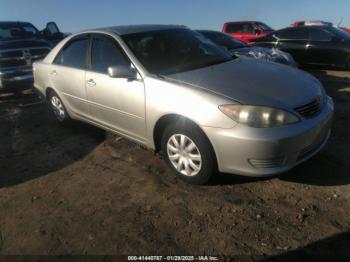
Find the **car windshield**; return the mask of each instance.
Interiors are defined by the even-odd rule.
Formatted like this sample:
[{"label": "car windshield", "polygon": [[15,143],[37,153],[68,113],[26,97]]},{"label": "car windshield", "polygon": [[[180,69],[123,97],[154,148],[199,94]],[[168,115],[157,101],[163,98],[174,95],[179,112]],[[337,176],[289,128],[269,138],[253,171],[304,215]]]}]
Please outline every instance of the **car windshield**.
[{"label": "car windshield", "polygon": [[32,25],[29,23],[19,23],[13,22],[15,23],[0,23],[0,39],[18,39],[31,38],[35,36],[39,33],[37,29]]},{"label": "car windshield", "polygon": [[264,31],[274,31],[274,29],[273,29],[267,25],[261,22],[258,22],[256,23],[259,28]]},{"label": "car windshield", "polygon": [[226,62],[232,59],[230,53],[217,46],[211,41],[199,33],[193,31],[188,29],[171,29],[167,30],[161,30],[130,34],[122,36],[123,39],[139,60],[148,71],[154,74],[161,75],[168,75],[188,71],[213,65]]},{"label": "car windshield", "polygon": [[216,44],[224,47],[228,50],[231,50],[239,48],[243,48],[247,46],[247,45],[239,40],[232,37],[224,33],[219,32],[207,31],[197,31],[202,34],[206,37],[208,38]]}]

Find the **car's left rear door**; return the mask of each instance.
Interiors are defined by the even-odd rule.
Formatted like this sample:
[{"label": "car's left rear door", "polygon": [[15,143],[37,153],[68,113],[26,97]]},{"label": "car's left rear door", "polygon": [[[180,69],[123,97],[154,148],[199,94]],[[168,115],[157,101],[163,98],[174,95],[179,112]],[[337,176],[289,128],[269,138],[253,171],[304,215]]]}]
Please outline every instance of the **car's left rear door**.
[{"label": "car's left rear door", "polygon": [[55,89],[59,94],[68,110],[73,112],[78,115],[87,117],[89,114],[89,106],[86,100],[85,79],[85,72],[87,53],[89,42],[89,36],[87,35],[79,35],[69,40],[56,56],[53,62],[49,67],[49,79],[51,87]]},{"label": "car's left rear door", "polygon": [[133,67],[132,63],[118,43],[113,37],[103,34],[92,34],[90,53],[90,60],[85,79],[88,100],[90,104],[91,113],[93,118],[93,121],[107,127],[141,142],[145,139],[146,130],[145,123],[145,95],[144,84],[141,78],[137,79],[117,78],[113,78],[108,75],[108,68],[112,66]]}]

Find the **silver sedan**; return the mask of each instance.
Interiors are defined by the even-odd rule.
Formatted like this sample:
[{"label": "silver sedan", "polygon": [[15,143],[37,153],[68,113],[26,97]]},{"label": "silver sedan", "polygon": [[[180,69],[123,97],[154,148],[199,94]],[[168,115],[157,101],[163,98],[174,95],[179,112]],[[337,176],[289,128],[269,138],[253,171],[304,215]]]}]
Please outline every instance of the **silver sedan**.
[{"label": "silver sedan", "polygon": [[189,183],[196,184],[206,183],[217,172],[240,174],[252,176],[267,176],[287,171],[319,152],[329,139],[333,108],[332,99],[326,95],[321,83],[309,74],[294,68],[259,60],[232,58],[229,53],[215,45],[200,34],[182,26],[142,25],[113,27],[82,32],[69,36],[54,48],[43,61],[34,63],[35,87],[47,100],[53,114],[61,124],[65,124],[74,119],[81,120],[124,136],[163,154],[170,168],[182,179]]}]

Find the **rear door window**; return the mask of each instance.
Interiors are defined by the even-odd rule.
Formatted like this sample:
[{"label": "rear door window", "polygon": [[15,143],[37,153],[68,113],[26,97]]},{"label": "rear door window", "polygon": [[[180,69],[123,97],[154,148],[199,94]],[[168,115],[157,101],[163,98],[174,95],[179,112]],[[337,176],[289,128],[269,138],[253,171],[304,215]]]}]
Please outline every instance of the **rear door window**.
[{"label": "rear door window", "polygon": [[285,29],[275,33],[273,34],[278,38],[284,40],[308,40],[309,36],[308,31],[306,28],[289,28]]},{"label": "rear door window", "polygon": [[65,45],[58,55],[55,58],[53,63],[56,64],[64,66],[71,67],[79,69],[85,69],[86,62],[86,58],[89,39],[88,41],[88,36],[84,36],[86,37],[81,37],[73,39]]},{"label": "rear door window", "polygon": [[332,40],[333,37],[331,33],[330,33],[318,28],[313,28],[309,29],[310,36],[310,40],[313,41],[323,41],[327,42]]}]

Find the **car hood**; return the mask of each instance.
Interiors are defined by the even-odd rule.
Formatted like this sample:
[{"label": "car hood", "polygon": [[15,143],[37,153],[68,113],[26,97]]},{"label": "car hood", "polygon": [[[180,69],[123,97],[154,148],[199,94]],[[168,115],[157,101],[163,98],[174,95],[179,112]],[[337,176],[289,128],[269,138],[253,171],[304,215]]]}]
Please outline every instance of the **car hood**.
[{"label": "car hood", "polygon": [[208,67],[166,76],[170,80],[180,83],[192,85],[229,98],[243,104],[258,105],[292,109],[305,104],[323,94],[323,89],[321,83],[315,78],[309,74],[300,70],[287,66],[255,59],[249,59],[239,58],[228,62]]},{"label": "car hood", "polygon": [[34,39],[26,39],[6,40],[0,40],[0,49],[14,49],[21,48],[40,47],[50,47],[50,43],[47,41],[42,39],[38,39],[32,38]]}]

